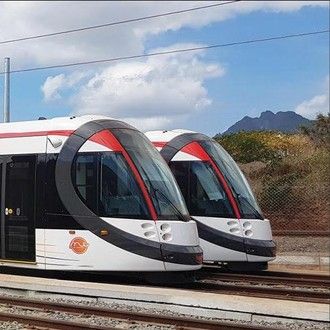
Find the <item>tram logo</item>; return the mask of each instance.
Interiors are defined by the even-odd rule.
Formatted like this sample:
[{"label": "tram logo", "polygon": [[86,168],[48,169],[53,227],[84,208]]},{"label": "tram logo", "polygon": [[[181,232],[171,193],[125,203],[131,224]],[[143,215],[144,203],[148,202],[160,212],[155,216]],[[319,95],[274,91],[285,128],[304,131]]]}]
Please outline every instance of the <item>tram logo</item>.
[{"label": "tram logo", "polygon": [[74,253],[79,254],[84,254],[87,250],[89,246],[89,244],[84,238],[80,237],[75,237],[70,243],[69,247]]}]

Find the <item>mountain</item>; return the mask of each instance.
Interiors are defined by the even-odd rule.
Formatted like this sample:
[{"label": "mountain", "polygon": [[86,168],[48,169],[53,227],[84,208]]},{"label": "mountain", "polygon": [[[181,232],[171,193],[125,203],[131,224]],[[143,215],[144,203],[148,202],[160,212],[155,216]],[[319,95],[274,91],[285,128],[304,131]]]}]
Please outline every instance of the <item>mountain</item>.
[{"label": "mountain", "polygon": [[261,113],[260,117],[254,118],[247,116],[240,120],[230,127],[222,134],[228,134],[235,133],[241,131],[251,131],[268,130],[272,130],[284,132],[289,133],[297,131],[301,126],[309,126],[312,122],[312,121],[299,115],[292,111],[288,111],[284,112],[282,111],[275,113],[271,111],[266,111]]}]

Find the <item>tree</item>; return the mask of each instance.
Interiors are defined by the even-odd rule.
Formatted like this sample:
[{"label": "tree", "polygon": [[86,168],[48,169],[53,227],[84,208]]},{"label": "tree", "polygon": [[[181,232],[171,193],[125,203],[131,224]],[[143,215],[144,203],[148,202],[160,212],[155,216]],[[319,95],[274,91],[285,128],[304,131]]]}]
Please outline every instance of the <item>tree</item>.
[{"label": "tree", "polygon": [[313,124],[309,127],[302,127],[301,129],[302,133],[310,138],[315,144],[319,146],[323,146],[329,149],[330,149],[330,113],[326,114],[328,115],[319,114]]}]

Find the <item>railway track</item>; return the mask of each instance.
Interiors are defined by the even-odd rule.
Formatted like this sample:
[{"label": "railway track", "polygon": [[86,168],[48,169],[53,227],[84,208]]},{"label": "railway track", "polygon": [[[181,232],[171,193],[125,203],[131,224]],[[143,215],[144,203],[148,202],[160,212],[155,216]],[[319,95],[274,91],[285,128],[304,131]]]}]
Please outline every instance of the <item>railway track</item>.
[{"label": "railway track", "polygon": [[287,285],[293,285],[307,287],[311,287],[322,288],[320,287],[329,288],[330,286],[330,276],[311,274],[292,273],[278,272],[270,272],[268,271],[264,272],[243,274],[241,273],[221,273],[210,270],[204,271],[204,270],[199,274],[202,274],[203,278],[210,276],[211,277],[216,277],[223,281],[245,281],[251,283],[264,283],[276,285],[282,284]]},{"label": "railway track", "polygon": [[[22,298],[10,297],[0,297],[0,306],[5,306],[14,307],[16,312],[0,312],[0,321],[15,322],[21,323],[35,329],[38,327],[45,329],[93,329],[97,330],[106,329],[110,330],[115,329],[129,329],[131,325],[135,330],[140,323],[141,329],[148,325],[163,326],[173,326],[177,329],[185,330],[192,329],[210,329],[208,330],[229,329],[245,330],[258,329],[265,329],[265,327],[249,324],[245,324],[230,322],[214,321],[210,321],[191,318],[148,314],[144,313],[119,310],[112,310],[107,308],[103,308],[63,303],[48,302]],[[121,324],[117,326],[100,326],[84,322],[79,322],[53,319],[49,317],[40,317],[36,315],[38,312],[67,313],[73,316],[82,315],[88,318],[95,316],[102,317],[126,323],[126,328]],[[23,308],[25,312],[30,311],[34,315],[27,315],[17,312],[17,308]],[[270,330],[280,329],[278,328],[266,327]]]},{"label": "railway track", "polygon": [[326,275],[313,273],[305,273],[299,272],[295,273],[296,272],[277,271],[266,270],[260,271],[251,271],[247,272],[241,271],[231,271],[225,270],[225,269],[215,265],[203,265],[203,268],[198,272],[208,272],[235,275],[233,274],[242,275],[259,275],[265,277],[274,276],[279,278],[280,277],[293,278],[314,279],[318,279],[323,280],[330,279],[330,275]]},{"label": "railway track", "polygon": [[216,271],[212,268],[199,272],[199,281],[195,284],[193,289],[228,294],[233,294],[268,298],[300,301],[320,303],[330,303],[330,280],[329,276],[319,275],[276,272],[260,272],[251,274],[231,273],[221,273]]},{"label": "railway track", "polygon": [[329,275],[323,275],[307,273],[297,273],[289,272],[271,271],[261,271],[257,272],[251,273],[253,275],[272,276],[280,277],[293,278],[309,279],[322,280],[328,280],[330,279]]}]

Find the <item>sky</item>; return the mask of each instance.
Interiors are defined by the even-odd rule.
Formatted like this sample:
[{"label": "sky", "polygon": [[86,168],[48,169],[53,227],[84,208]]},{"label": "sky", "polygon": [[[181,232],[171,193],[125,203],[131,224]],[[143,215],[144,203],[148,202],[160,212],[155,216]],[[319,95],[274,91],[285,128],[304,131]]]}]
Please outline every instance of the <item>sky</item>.
[{"label": "sky", "polygon": [[[310,119],[329,111],[329,34],[311,36],[244,45],[97,64],[11,74],[11,121],[33,120],[42,117],[50,118],[62,116],[93,114],[101,114],[127,121],[142,130],[185,128],[213,135],[223,131],[245,116],[256,117],[263,111],[294,111]],[[12,70],[110,58],[226,43],[274,36],[329,29],[329,1],[240,1],[208,9],[58,36],[5,44],[0,44],[0,62],[5,57],[10,57]],[[92,2],[27,2],[0,1],[0,41],[53,32],[196,7],[220,2],[189,1],[175,2]],[[0,75],[0,93],[3,94],[3,76]]]}]

